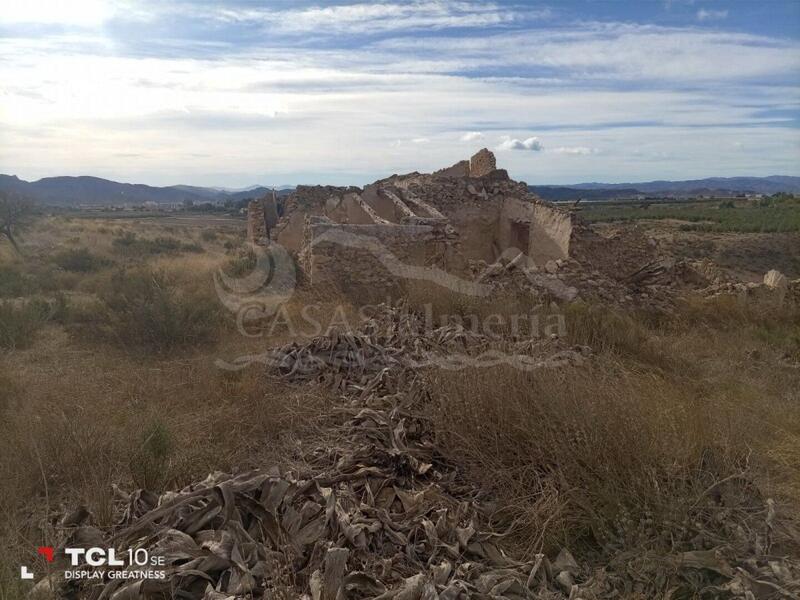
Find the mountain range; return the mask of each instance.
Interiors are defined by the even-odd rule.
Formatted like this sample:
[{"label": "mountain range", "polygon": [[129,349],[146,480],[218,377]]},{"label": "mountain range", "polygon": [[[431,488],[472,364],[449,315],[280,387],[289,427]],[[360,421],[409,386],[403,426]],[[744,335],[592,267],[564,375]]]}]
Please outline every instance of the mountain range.
[{"label": "mountain range", "polygon": [[674,181],[661,180],[645,182],[615,184],[595,182],[561,186],[540,185],[528,186],[530,190],[546,200],[556,201],[561,200],[574,200],[581,198],[588,200],[598,200],[620,198],[631,198],[639,195],[654,196],[683,197],[703,195],[708,196],[722,196],[743,193],[765,194],[786,193],[800,193],[800,177],[788,176],[769,176],[767,177],[734,177],[728,178],[716,177],[692,180]]},{"label": "mountain range", "polygon": [[[69,177],[50,177],[29,182],[12,175],[0,175],[0,191],[12,191],[48,205],[130,205],[154,202],[159,204],[204,203],[220,203],[262,197],[273,188],[258,186],[235,190],[222,188],[181,185],[158,187],[141,184],[122,183],[90,176]],[[737,193],[751,193],[772,194],[781,192],[800,193],[800,177],[785,176],[714,178],[678,181],[657,181],[612,184],[595,182],[556,186],[544,185],[529,186],[530,190],[546,200],[554,201],[583,199],[594,200],[635,197],[639,195],[681,197],[700,195],[722,196]],[[275,188],[280,196],[288,194],[294,187],[285,185]]]},{"label": "mountain range", "polygon": [[[91,176],[67,177],[50,177],[30,182],[8,175],[0,175],[0,191],[11,191],[48,205],[70,206],[77,205],[134,205],[152,201],[159,204],[206,203],[220,203],[262,197],[272,189],[264,186],[255,186],[240,190],[182,185],[158,187],[141,184],[121,183]],[[294,188],[288,186],[275,189],[281,195]]]}]

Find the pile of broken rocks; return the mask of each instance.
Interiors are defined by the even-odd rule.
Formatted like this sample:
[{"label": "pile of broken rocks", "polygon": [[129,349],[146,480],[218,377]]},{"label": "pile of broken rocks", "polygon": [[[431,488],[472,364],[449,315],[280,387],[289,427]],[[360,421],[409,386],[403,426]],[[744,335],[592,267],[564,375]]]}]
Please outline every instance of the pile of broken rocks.
[{"label": "pile of broken rocks", "polygon": [[[340,398],[335,445],[309,449],[298,467],[285,470],[274,468],[235,474],[213,473],[202,481],[159,496],[143,489],[124,495],[118,505],[117,525],[110,532],[97,529],[84,509],[62,519],[62,546],[92,546],[148,550],[151,555],[163,557],[166,578],[135,580],[107,576],[100,580],[62,580],[58,564],[50,566],[53,574],[37,583],[32,597],[83,598],[117,600],[140,598],[192,598],[210,600],[261,598],[444,600],[482,598],[586,600],[627,597],[678,597],[687,590],[701,589],[707,598],[790,598],[800,592],[799,564],[760,552],[742,558],[735,549],[698,549],[666,558],[620,557],[616,564],[598,568],[579,563],[566,548],[553,555],[512,556],[503,546],[504,533],[488,526],[491,500],[437,450],[424,409],[430,400],[422,371],[407,357],[439,347],[472,344],[470,336],[449,328],[431,332],[420,341],[414,315],[404,308],[387,308],[358,333],[329,335],[274,350],[271,373],[301,384],[314,380],[330,387]],[[560,365],[543,358],[548,349],[539,347],[541,369]]]},{"label": "pile of broken rocks", "polygon": [[650,311],[672,312],[679,297],[688,293],[693,293],[706,298],[728,295],[743,297],[760,295],[770,297],[780,302],[793,302],[800,305],[800,279],[791,280],[775,269],[765,274],[763,283],[737,281],[708,259],[696,260],[678,259],[669,255],[651,259],[632,270],[610,273],[579,262],[574,258],[550,260],[540,267],[521,254],[509,260],[501,259],[489,265],[477,260],[470,265],[477,282],[490,284],[497,291],[521,290],[541,300],[543,305],[549,301],[568,302],[580,300],[628,309],[646,309]]}]

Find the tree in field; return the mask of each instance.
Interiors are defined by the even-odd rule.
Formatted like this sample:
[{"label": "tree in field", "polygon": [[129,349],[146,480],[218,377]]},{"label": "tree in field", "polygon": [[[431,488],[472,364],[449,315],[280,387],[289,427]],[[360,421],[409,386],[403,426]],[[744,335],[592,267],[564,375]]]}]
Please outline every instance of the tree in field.
[{"label": "tree in field", "polygon": [[5,191],[0,191],[0,236],[6,237],[19,254],[20,250],[16,238],[17,233],[29,225],[32,221],[35,214],[35,209],[33,203],[26,198],[13,192]]}]

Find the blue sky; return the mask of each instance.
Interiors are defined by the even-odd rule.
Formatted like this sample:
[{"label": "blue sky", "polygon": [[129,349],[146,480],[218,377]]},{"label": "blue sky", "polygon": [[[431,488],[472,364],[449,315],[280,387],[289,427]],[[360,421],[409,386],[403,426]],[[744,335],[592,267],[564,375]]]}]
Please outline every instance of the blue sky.
[{"label": "blue sky", "polygon": [[73,0],[0,0],[0,171],[26,178],[86,174],[139,183],[236,186],[294,183],[362,184],[393,173],[431,170],[451,164],[484,146],[496,151],[499,164],[518,179],[537,184],[783,174],[800,175],[800,1],[726,1],[721,0],[506,2],[423,0],[416,2],[312,2]]}]

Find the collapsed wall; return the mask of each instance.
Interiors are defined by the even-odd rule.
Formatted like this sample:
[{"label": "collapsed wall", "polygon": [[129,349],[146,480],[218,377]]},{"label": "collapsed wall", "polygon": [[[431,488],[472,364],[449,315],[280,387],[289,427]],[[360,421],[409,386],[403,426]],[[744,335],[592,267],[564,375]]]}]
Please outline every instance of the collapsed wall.
[{"label": "collapsed wall", "polygon": [[[512,180],[504,169],[497,169],[494,155],[485,148],[470,158],[431,174],[414,173],[392,176],[364,187],[299,186],[287,200],[282,217],[275,226],[272,239],[296,256],[310,281],[352,286],[357,285],[389,286],[398,275],[386,269],[386,257],[390,254],[413,265],[438,265],[452,272],[467,272],[470,261],[493,262],[510,254],[524,253],[540,266],[551,260],[568,258],[573,234],[572,214],[540,200],[529,192],[526,183]],[[370,239],[374,242],[347,246],[346,240]]]},{"label": "collapsed wall", "polygon": [[253,200],[248,203],[248,211],[247,232],[248,240],[257,245],[264,246],[268,245],[271,239],[273,230],[276,226],[278,222],[278,213],[276,196],[274,190],[261,199]]},{"label": "collapsed wall", "polygon": [[309,217],[306,223],[304,248],[299,256],[300,265],[312,285],[367,292],[394,290],[405,280],[418,278],[418,268],[439,267],[446,271],[455,255],[453,251],[457,243],[457,236],[454,230],[443,222],[432,220],[410,224],[375,223],[371,224],[347,224],[335,223],[325,217]]}]

